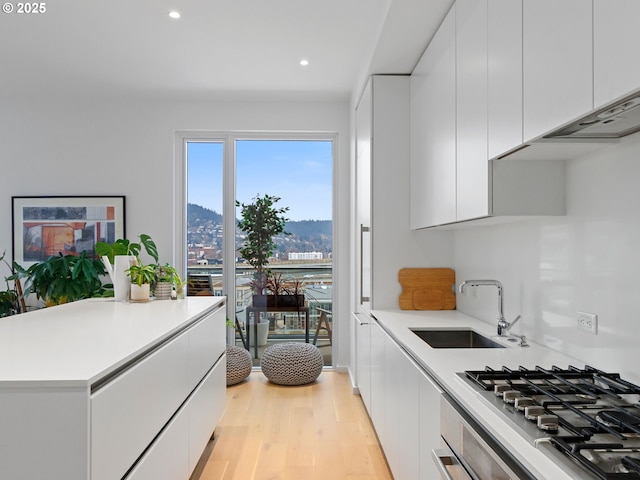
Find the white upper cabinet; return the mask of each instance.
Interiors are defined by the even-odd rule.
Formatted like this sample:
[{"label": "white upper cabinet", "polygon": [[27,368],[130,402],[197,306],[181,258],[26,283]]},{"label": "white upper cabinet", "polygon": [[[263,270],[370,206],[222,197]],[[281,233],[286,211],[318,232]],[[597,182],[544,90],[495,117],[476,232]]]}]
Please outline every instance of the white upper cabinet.
[{"label": "white upper cabinet", "polygon": [[411,160],[410,179],[411,204],[410,223],[412,229],[452,222],[456,220],[456,95],[455,4],[453,5],[412,74],[410,84],[411,106]]},{"label": "white upper cabinet", "polygon": [[489,212],[489,194],[487,146],[487,0],[456,0],[456,124],[457,128],[456,141],[457,146],[456,193],[456,221],[460,221],[487,216]]},{"label": "white upper cabinet", "polygon": [[[535,166],[520,161],[492,160],[519,147],[528,138],[536,137],[592,109],[591,9],[584,0],[456,0],[411,76],[411,229],[417,229],[495,216],[560,215],[565,214],[563,176],[563,165],[551,161]],[[578,24],[578,33],[556,30]],[[508,167],[497,162],[513,162]]]},{"label": "white upper cabinet", "polygon": [[638,47],[640,43],[640,29],[637,22],[640,17],[640,0],[593,0],[594,8],[594,107],[598,108],[640,87],[640,64],[637,60]]},{"label": "white upper cabinet", "polygon": [[523,138],[522,124],[523,120],[522,61],[522,0],[489,0],[487,20],[488,28],[487,46],[488,52],[488,111],[487,121],[488,143],[488,158],[494,158],[522,144]]},{"label": "white upper cabinet", "polygon": [[523,0],[523,73],[524,95],[524,142],[533,139],[592,110],[593,106],[593,18],[592,0]]}]

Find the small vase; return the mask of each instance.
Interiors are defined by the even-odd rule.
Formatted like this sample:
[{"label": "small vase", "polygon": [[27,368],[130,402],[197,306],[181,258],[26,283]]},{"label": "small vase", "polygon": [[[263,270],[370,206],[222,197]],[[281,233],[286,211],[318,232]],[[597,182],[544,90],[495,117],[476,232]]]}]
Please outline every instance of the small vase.
[{"label": "small vase", "polygon": [[140,286],[136,284],[131,284],[130,293],[130,302],[145,302],[149,301],[150,295],[150,284],[143,284]]},{"label": "small vase", "polygon": [[172,290],[172,283],[168,282],[158,282],[155,287],[155,299],[170,299]]}]

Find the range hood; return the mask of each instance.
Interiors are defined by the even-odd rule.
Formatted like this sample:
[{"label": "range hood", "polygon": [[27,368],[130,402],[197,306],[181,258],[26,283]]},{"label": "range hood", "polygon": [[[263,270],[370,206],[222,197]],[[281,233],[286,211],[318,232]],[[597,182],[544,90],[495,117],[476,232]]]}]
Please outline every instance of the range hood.
[{"label": "range hood", "polygon": [[543,139],[564,139],[568,140],[591,139],[617,139],[640,131],[640,93],[636,92],[615,103],[589,114],[581,119],[544,136]]}]

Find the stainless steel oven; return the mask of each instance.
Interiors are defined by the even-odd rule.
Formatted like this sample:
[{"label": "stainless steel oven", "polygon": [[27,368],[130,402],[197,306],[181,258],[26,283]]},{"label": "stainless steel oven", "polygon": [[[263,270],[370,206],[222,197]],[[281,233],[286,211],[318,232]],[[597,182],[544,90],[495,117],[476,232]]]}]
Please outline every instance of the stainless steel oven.
[{"label": "stainless steel oven", "polygon": [[444,393],[441,400],[441,432],[443,448],[432,452],[433,459],[437,466],[443,480],[536,480],[526,469],[451,397]]}]

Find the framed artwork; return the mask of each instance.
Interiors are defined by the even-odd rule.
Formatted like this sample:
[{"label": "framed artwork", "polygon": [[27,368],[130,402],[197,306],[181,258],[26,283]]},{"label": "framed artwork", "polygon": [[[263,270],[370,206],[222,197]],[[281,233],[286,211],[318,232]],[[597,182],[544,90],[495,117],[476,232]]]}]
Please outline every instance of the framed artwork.
[{"label": "framed artwork", "polygon": [[65,254],[78,255],[85,250],[91,256],[95,257],[95,244],[100,241],[110,243],[120,238],[125,238],[125,196],[31,196],[25,197],[13,196],[12,202],[13,246],[13,260],[24,266],[46,260],[50,255]]}]

